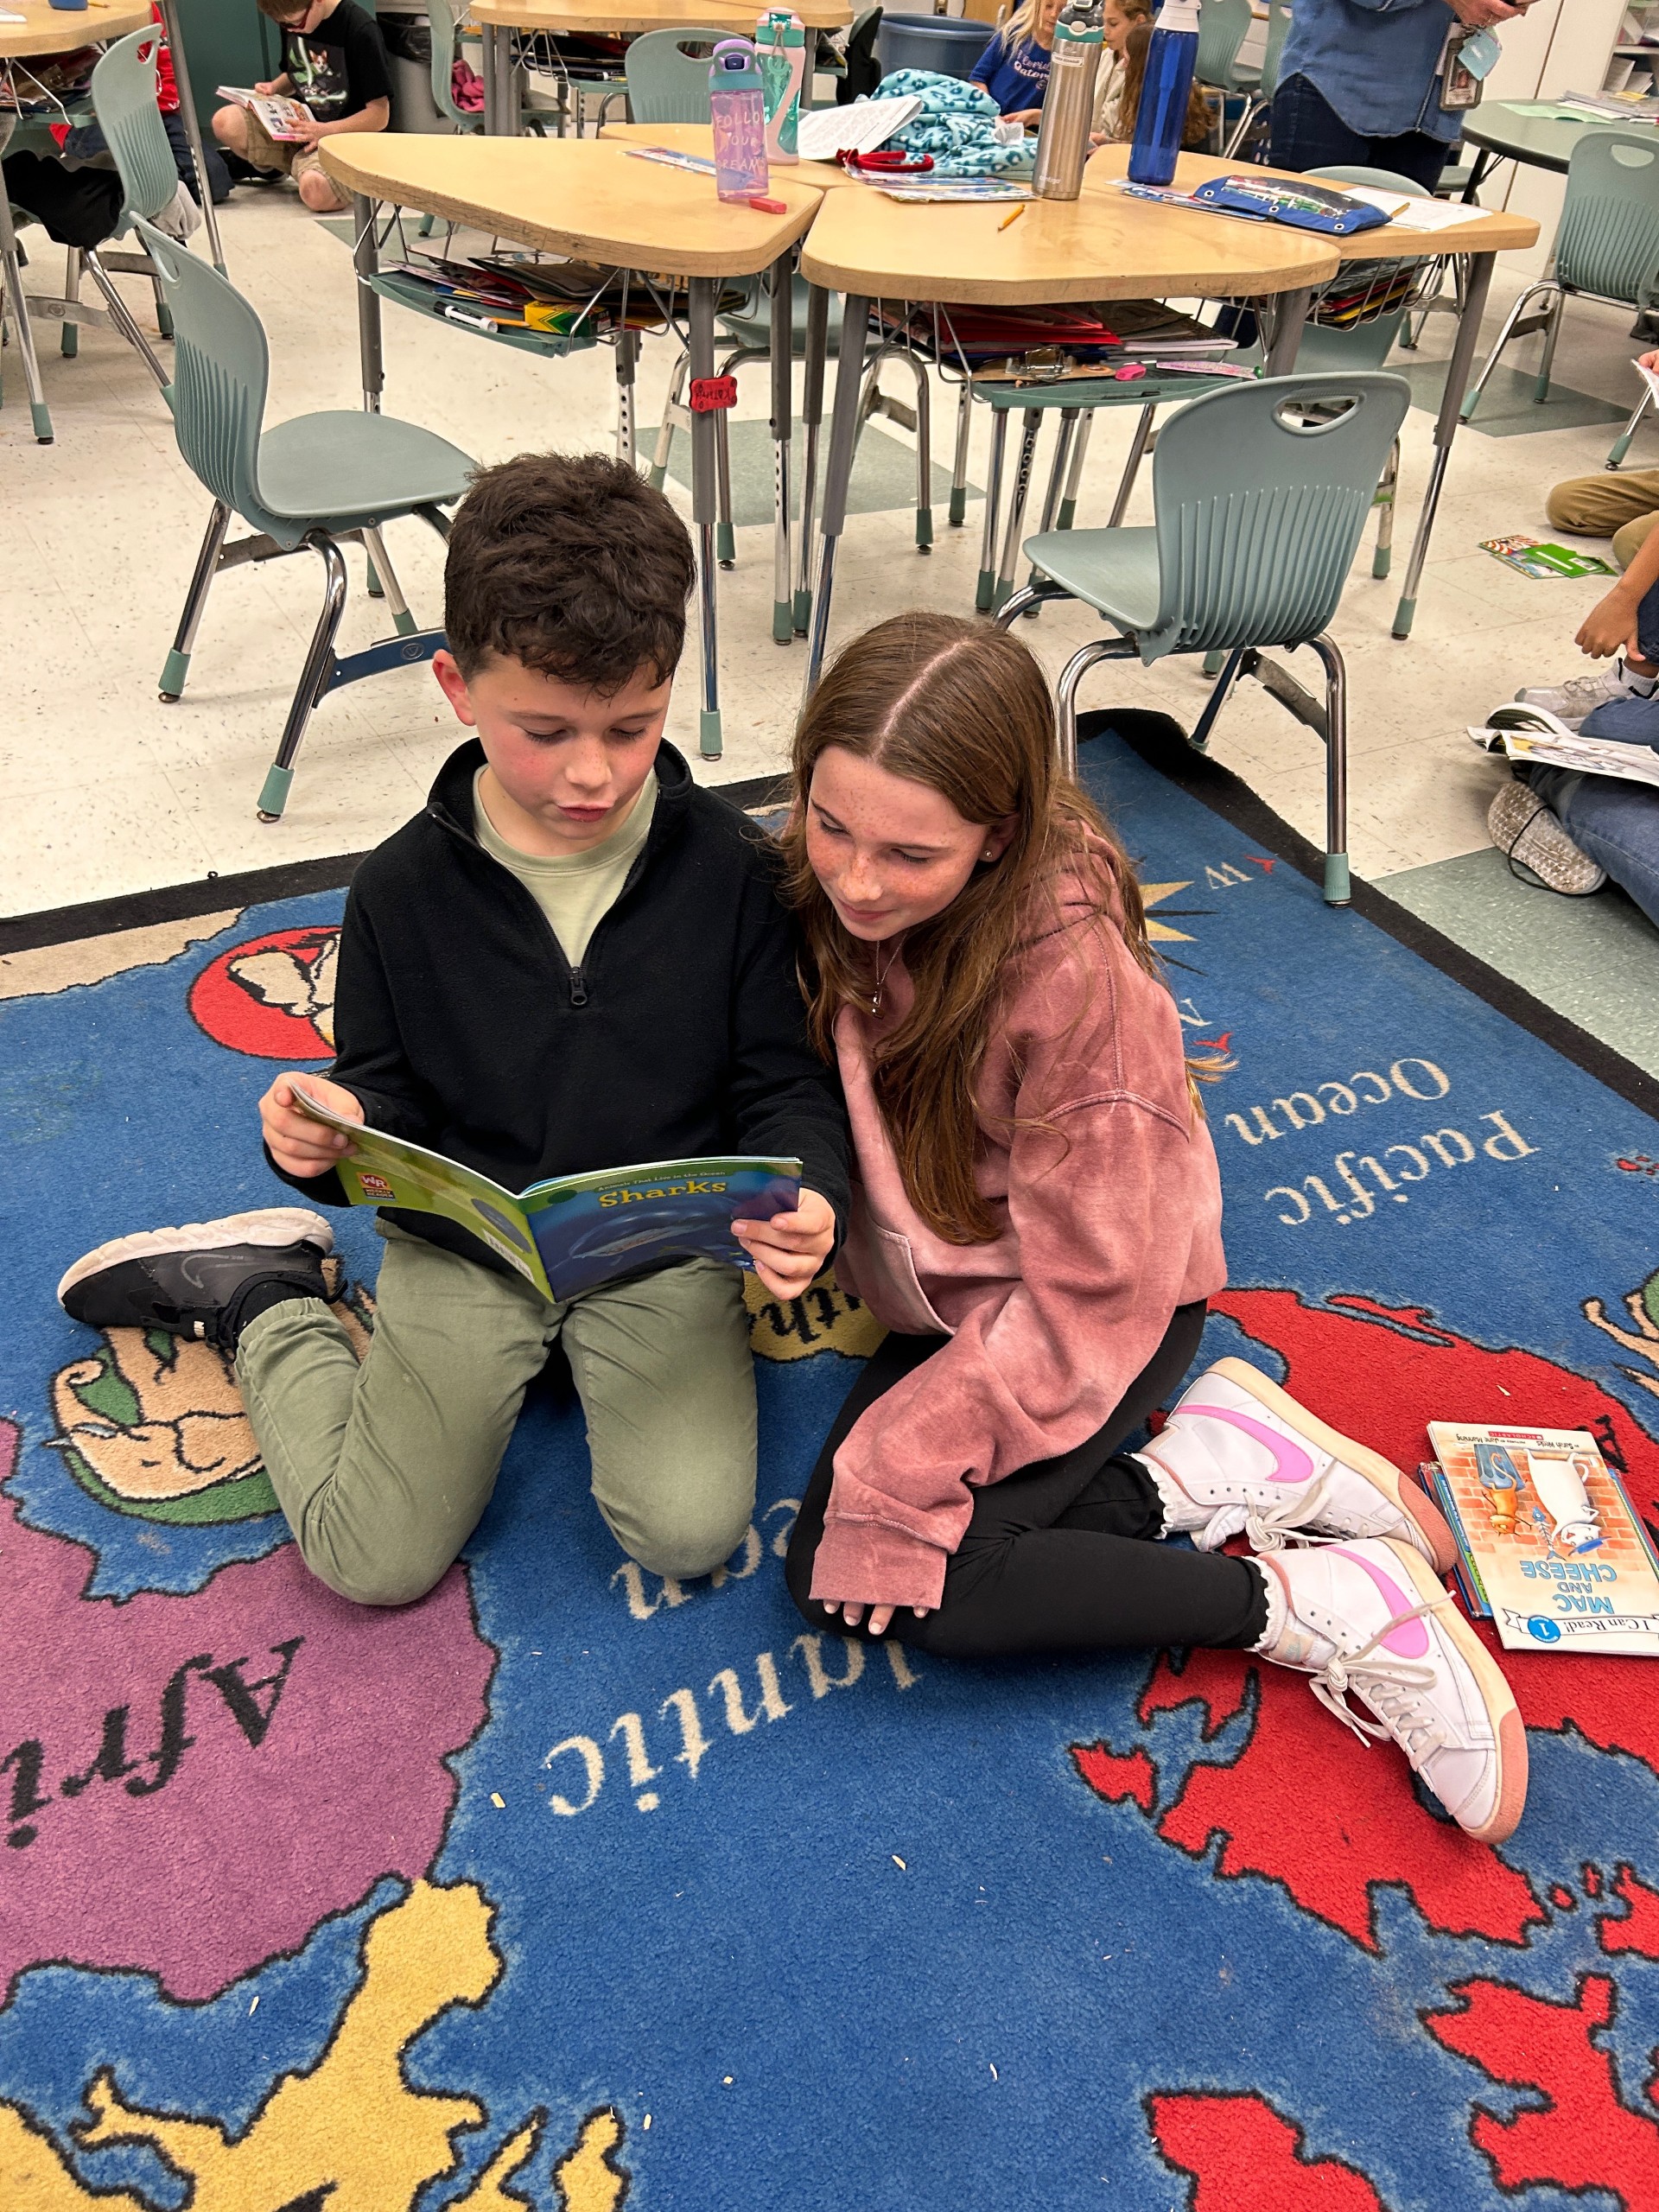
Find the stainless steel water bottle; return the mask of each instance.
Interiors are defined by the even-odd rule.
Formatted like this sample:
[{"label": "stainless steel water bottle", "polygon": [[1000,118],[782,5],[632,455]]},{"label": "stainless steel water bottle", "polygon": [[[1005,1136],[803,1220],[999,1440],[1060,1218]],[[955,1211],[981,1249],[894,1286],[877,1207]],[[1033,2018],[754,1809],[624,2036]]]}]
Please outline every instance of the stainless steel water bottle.
[{"label": "stainless steel water bottle", "polygon": [[1077,200],[1080,195],[1084,169],[1089,156],[1096,75],[1103,42],[1102,0],[1068,0],[1055,25],[1047,89],[1044,99],[1033,181],[1034,194],[1048,200]]}]

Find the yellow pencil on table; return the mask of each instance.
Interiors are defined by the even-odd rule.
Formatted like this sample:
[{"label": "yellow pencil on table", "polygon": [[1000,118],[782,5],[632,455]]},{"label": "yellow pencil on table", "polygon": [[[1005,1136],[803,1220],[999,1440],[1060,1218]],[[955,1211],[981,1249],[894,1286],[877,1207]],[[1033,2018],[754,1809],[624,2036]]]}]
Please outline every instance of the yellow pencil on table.
[{"label": "yellow pencil on table", "polygon": [[1020,202],[998,224],[999,233],[1011,226],[1025,211],[1026,202]]}]

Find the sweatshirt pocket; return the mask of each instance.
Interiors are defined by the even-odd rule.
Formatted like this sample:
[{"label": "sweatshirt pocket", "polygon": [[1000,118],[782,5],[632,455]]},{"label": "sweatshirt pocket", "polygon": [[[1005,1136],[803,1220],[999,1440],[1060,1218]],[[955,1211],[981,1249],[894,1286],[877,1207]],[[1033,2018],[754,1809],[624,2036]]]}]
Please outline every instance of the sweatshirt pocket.
[{"label": "sweatshirt pocket", "polygon": [[878,1318],[905,1332],[951,1335],[954,1332],[935,1310],[922,1287],[909,1237],[871,1222],[869,1226],[885,1294],[880,1304],[893,1309],[891,1313],[878,1312]]}]

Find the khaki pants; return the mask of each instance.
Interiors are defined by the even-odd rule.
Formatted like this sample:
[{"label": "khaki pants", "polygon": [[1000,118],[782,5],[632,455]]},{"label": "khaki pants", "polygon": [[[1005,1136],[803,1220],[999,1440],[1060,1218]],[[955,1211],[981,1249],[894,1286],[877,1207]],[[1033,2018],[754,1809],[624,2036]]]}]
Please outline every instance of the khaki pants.
[{"label": "khaki pants", "polygon": [[310,1570],[340,1595],[368,1604],[405,1604],[429,1589],[459,1553],[487,1504],[524,1395],[556,1338],[563,1343],[587,1420],[593,1497],[620,1544],[650,1571],[679,1578],[709,1573],[741,1543],[754,1503],[757,1417],[747,1320],[738,1270],[696,1259],[552,1306],[518,1277],[505,1277],[387,1225],[372,1347],[360,1368],[343,1327],[319,1300],[291,1300],[266,1311],[244,1331],[235,1364],[250,1419],[278,1500]]},{"label": "khaki pants", "polygon": [[[319,154],[315,149],[271,139],[253,111],[244,109],[243,114],[246,130],[246,149],[244,156],[254,168],[284,173],[296,183],[309,172],[324,174]],[[347,203],[329,178],[330,188],[343,208]]]},{"label": "khaki pants", "polygon": [[1659,516],[1659,469],[1618,473],[1605,471],[1559,483],[1549,491],[1546,503],[1547,517],[1553,526],[1586,536],[1611,537],[1613,555],[1621,570],[1627,568]]}]

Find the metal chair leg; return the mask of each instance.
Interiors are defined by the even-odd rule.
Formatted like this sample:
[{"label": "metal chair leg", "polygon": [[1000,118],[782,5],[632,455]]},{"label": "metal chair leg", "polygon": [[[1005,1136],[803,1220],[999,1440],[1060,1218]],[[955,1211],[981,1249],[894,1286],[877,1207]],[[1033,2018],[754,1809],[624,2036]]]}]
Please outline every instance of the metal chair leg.
[{"label": "metal chair leg", "polygon": [[1396,437],[1375,500],[1380,512],[1373,561],[1373,578],[1385,579],[1390,572],[1392,543],[1397,496],[1401,457],[1400,442]]},{"label": "metal chair leg", "polygon": [[401,635],[416,634],[420,626],[412,614],[388,556],[380,529],[365,526],[361,533],[365,550],[380,580],[384,596],[392,614],[395,630]]},{"label": "metal chair leg", "polygon": [[972,394],[970,383],[964,377],[959,390],[957,430],[949,509],[949,523],[953,527],[961,527],[965,518],[969,443],[971,423]]},{"label": "metal chair leg", "polygon": [[995,583],[996,531],[1005,464],[1009,410],[997,407],[994,411],[990,457],[986,491],[980,565],[976,593],[976,608],[982,613],[991,609]]},{"label": "metal chair leg", "polygon": [[[80,284],[83,268],[83,256],[79,249],[72,247],[67,249],[67,261],[64,297],[67,307],[72,309],[79,305]],[[60,327],[60,354],[66,358],[74,358],[78,353],[79,330],[76,321],[67,315]]]},{"label": "metal chair leg", "polygon": [[1060,767],[1064,774],[1075,779],[1077,768],[1076,696],[1084,674],[1103,659],[1131,658],[1136,651],[1132,639],[1116,637],[1092,641],[1075,653],[1062,670],[1056,689],[1057,709],[1057,744]]},{"label": "metal chair leg", "polygon": [[809,287],[803,372],[802,415],[804,435],[799,535],[792,614],[795,634],[805,636],[810,627],[815,584],[815,517],[818,471],[818,454],[828,347],[829,293],[818,286]]},{"label": "metal chair leg", "polygon": [[1351,884],[1346,833],[1346,715],[1345,667],[1341,652],[1327,632],[1310,641],[1311,647],[1320,658],[1325,671],[1326,769],[1327,797],[1326,847],[1324,874],[1324,895],[1327,905],[1345,906],[1351,902]]},{"label": "metal chair leg", "polygon": [[168,390],[171,380],[106,271],[96,250],[87,250],[85,255],[86,266],[105,299],[111,322],[142,359],[163,394]]},{"label": "metal chair leg", "polygon": [[22,359],[35,442],[44,444],[53,443],[54,434],[41,377],[15,233],[4,191],[0,189],[0,325],[9,311],[11,328]]},{"label": "metal chair leg", "polygon": [[[1069,478],[1071,450],[1083,410],[1077,407],[1065,407],[1060,411],[1059,427],[1041,508],[1039,534],[1047,534],[1053,527],[1064,482]],[[1034,601],[1025,611],[1034,619],[1039,606]],[[1027,583],[1036,583],[1039,574],[1033,565]]]},{"label": "metal chair leg", "polygon": [[159,696],[162,703],[175,703],[182,695],[194,640],[231,520],[232,510],[224,503],[214,504],[194,571],[174,643],[167,657],[159,685]]},{"label": "metal chair leg", "polygon": [[916,547],[918,553],[930,554],[933,541],[931,493],[931,386],[927,365],[913,352],[904,356],[910,363],[916,387],[916,427],[917,499],[915,522]]},{"label": "metal chair leg", "polygon": [[640,347],[639,333],[625,330],[617,335],[614,363],[617,399],[616,457],[632,469],[637,469],[636,372]]},{"label": "metal chair leg", "polygon": [[1621,467],[1639,423],[1650,404],[1652,396],[1644,383],[1642,395],[1624,429],[1613,443],[1605,465],[1608,471],[1616,471]]},{"label": "metal chair leg", "polygon": [[1039,409],[1025,409],[1021,440],[1010,497],[1009,509],[993,596],[993,609],[999,609],[1012,590],[1014,570],[1019,554],[1042,413]]},{"label": "metal chair leg", "polygon": [[267,772],[257,805],[257,819],[270,823],[282,818],[293,779],[294,767],[312,712],[327,688],[334,664],[334,643],[346,601],[347,576],[341,550],[334,538],[323,531],[311,531],[304,540],[323,558],[326,577],[324,604],[312,638],[274,762]]},{"label": "metal chair leg", "polygon": [[1108,524],[1111,529],[1121,526],[1143,459],[1152,442],[1156,410],[1155,403],[1144,405],[1140,411]]},{"label": "metal chair leg", "polygon": [[1084,411],[1072,450],[1071,465],[1056,518],[1056,528],[1063,531],[1073,527],[1082,473],[1095,417],[1096,410],[1089,409]]},{"label": "metal chair leg", "polygon": [[792,321],[793,305],[793,255],[786,252],[773,266],[769,277],[771,422],[773,462],[773,579],[772,632],[774,642],[787,645],[793,641],[792,564],[790,471],[793,402]]},{"label": "metal chair leg", "polygon": [[1466,394],[1461,405],[1460,418],[1465,423],[1470,421],[1484,389],[1525,310],[1533,300],[1556,289],[1552,280],[1544,280],[1529,287],[1520,295],[1505,318],[1489,356]]},{"label": "metal chair leg", "polygon": [[675,410],[679,407],[688,371],[688,356],[683,351],[676,364],[666,397],[655,452],[648,475],[652,489],[662,490],[665,480],[676,427]]},{"label": "metal chair leg", "polygon": [[1533,397],[1535,404],[1547,404],[1549,395],[1554,359],[1564,316],[1566,295],[1559,292],[1545,336],[1543,350]]},{"label": "metal chair leg", "polygon": [[171,339],[175,335],[173,320],[159,272],[152,271],[150,280],[154,298],[158,334],[164,339]]}]

